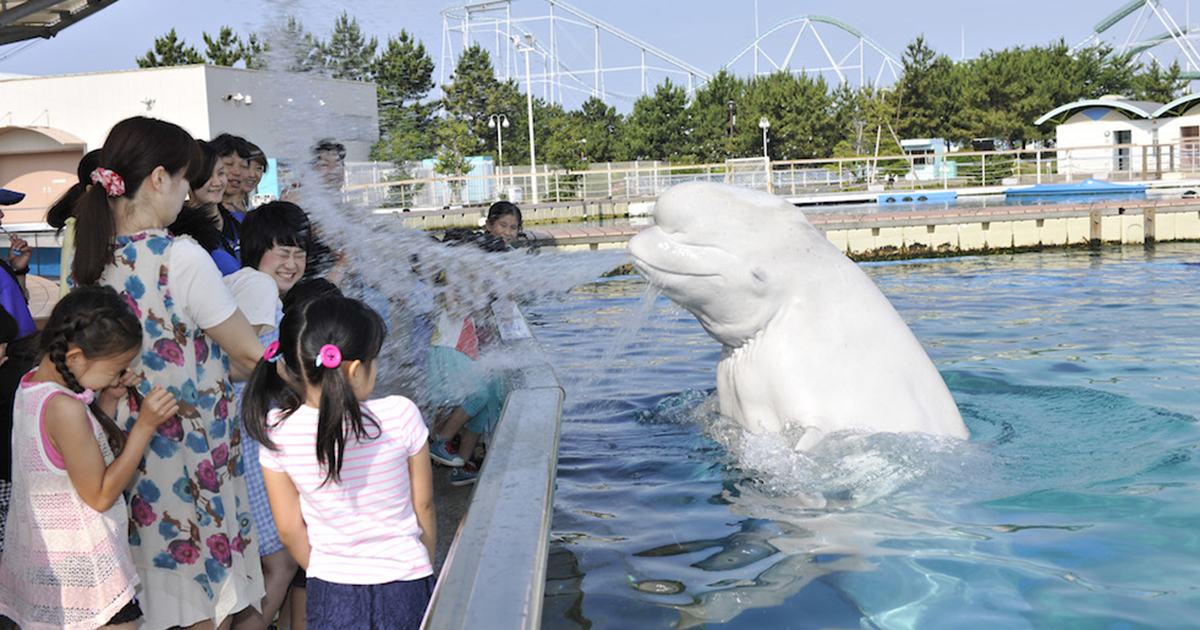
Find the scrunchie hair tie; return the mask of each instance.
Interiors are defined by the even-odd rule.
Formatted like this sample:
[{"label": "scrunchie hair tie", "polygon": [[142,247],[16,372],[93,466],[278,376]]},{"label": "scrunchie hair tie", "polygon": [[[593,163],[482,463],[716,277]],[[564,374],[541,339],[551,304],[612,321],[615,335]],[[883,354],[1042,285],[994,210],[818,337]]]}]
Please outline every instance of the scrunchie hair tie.
[{"label": "scrunchie hair tie", "polygon": [[93,390],[89,389],[84,389],[83,392],[72,392],[71,396],[87,405],[91,405],[95,399],[95,394]]},{"label": "scrunchie hair tie", "polygon": [[277,361],[280,355],[280,344],[278,340],[273,341],[266,347],[263,358],[268,362],[273,363]]},{"label": "scrunchie hair tie", "polygon": [[126,189],[125,184],[122,177],[114,171],[101,167],[97,167],[91,174],[91,179],[93,183],[102,185],[109,197],[117,197],[123,195]]},{"label": "scrunchie hair tie", "polygon": [[316,367],[336,368],[340,365],[342,358],[340,350],[335,346],[331,344],[325,344],[320,349],[317,355],[316,362]]}]

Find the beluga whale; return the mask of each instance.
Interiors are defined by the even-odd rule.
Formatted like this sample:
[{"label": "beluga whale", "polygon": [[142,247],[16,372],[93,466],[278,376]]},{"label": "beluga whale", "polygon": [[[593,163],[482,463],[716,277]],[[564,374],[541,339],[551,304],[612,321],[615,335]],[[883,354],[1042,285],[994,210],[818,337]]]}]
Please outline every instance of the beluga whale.
[{"label": "beluga whale", "polygon": [[970,436],[946,384],[914,334],[871,279],[828,240],[792,204],[772,194],[723,184],[692,182],[669,188],[656,202],[653,227],[644,230],[628,243],[636,269],[666,296],[693,314],[704,329],[723,346],[717,374],[719,410],[752,433],[780,433],[798,427],[804,431],[793,447],[808,450],[835,431],[915,432],[966,439]]}]

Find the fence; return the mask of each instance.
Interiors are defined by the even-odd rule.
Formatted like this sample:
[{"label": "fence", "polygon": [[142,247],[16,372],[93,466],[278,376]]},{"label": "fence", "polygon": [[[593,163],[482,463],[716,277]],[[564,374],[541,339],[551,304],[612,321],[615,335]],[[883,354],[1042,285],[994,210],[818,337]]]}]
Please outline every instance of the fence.
[{"label": "fence", "polygon": [[[837,192],[1002,186],[1069,182],[1092,178],[1114,181],[1179,179],[1200,176],[1200,143],[1184,143],[1153,145],[1113,145],[938,154],[936,158],[912,155],[777,161],[756,158],[733,160],[721,164],[675,165],[656,162],[627,164],[596,164],[587,170],[571,171],[541,167],[533,174],[528,167],[504,167],[494,174],[439,178],[429,169],[414,165],[400,168],[372,163],[348,164],[355,176],[348,177],[347,196],[353,202],[374,206],[408,208],[445,208],[508,199],[523,204],[655,198],[670,186],[689,181],[725,182],[791,196]],[[469,200],[461,191],[476,190]],[[535,177],[538,196],[533,197]],[[398,173],[405,177],[388,179]]]}]

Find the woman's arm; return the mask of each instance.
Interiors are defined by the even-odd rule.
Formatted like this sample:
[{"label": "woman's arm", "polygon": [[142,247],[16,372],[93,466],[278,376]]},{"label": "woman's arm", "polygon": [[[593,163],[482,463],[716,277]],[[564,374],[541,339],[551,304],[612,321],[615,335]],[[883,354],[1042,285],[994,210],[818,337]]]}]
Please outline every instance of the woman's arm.
[{"label": "woman's arm", "polygon": [[231,376],[238,381],[245,381],[263,355],[264,349],[246,318],[239,309],[224,321],[217,325],[204,329],[205,333],[217,343],[230,359]]},{"label": "woman's arm", "polygon": [[234,380],[245,380],[262,354],[263,349],[245,316],[237,307],[237,302],[231,294],[213,260],[203,248],[190,238],[183,237],[176,240],[173,246],[168,288],[184,311],[216,342],[230,359]]},{"label": "woman's arm", "polygon": [[299,494],[292,480],[284,473],[271,470],[263,467],[264,481],[279,537],[289,552],[301,567],[307,570],[312,549],[308,538],[306,525],[301,512]]},{"label": "woman's arm", "polygon": [[156,387],[144,399],[135,424],[127,437],[124,448],[111,464],[106,465],[99,446],[96,442],[84,403],[64,395],[53,396],[46,407],[44,425],[48,437],[63,459],[67,474],[76,491],[88,506],[99,512],[107,511],[119,499],[133,477],[155,429],[178,412],[178,404],[174,397],[160,387]]},{"label": "woman's arm", "polygon": [[418,523],[422,531],[420,539],[427,549],[431,563],[433,563],[436,545],[436,532],[437,528],[432,483],[432,470],[427,443],[418,454],[409,457],[408,465],[412,495],[411,499]]}]

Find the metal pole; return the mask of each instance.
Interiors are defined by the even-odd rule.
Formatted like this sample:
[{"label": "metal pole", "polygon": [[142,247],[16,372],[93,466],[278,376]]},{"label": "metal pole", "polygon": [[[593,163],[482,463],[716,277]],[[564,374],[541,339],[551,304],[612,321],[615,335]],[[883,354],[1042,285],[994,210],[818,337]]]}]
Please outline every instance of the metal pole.
[{"label": "metal pole", "polygon": [[525,51],[526,55],[525,61],[527,80],[527,108],[529,131],[530,157],[532,188],[532,203],[535,204],[539,203],[539,196],[536,166],[534,124],[532,101],[532,88],[530,66],[530,56],[533,50],[532,42],[530,42]]}]

